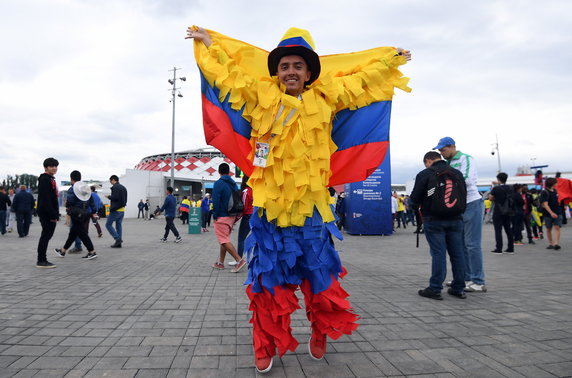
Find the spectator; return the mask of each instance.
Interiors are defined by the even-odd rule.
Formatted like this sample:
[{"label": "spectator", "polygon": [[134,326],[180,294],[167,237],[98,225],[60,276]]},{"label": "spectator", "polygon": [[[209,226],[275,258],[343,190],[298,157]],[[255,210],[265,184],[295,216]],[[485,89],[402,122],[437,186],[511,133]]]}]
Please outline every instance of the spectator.
[{"label": "spectator", "polygon": [[[441,292],[447,271],[446,255],[449,254],[453,276],[451,287],[447,290],[448,294],[462,299],[466,298],[465,290],[464,269],[465,269],[463,243],[463,208],[454,214],[443,214],[438,212],[433,202],[438,200],[437,195],[432,195],[437,191],[432,184],[432,178],[438,173],[449,171],[451,176],[456,176],[457,183],[462,186],[461,191],[465,192],[466,184],[461,172],[447,165],[436,151],[430,151],[425,154],[423,161],[426,168],[416,176],[414,188],[410,196],[412,200],[413,205],[419,207],[424,219],[424,227],[426,239],[429,244],[432,261],[431,276],[428,287],[417,292],[420,296],[432,299],[442,300]],[[428,192],[433,194],[428,196]]]},{"label": "spectator", "polygon": [[503,228],[507,237],[507,248],[504,252],[507,253],[514,253],[514,242],[512,228],[512,218],[514,215],[514,207],[512,199],[514,195],[513,189],[506,184],[508,177],[506,173],[502,172],[496,175],[499,185],[494,187],[490,192],[489,199],[494,202],[493,217],[493,222],[495,233],[495,240],[496,244],[495,249],[490,252],[494,254],[503,254],[503,246],[502,232]]},{"label": "spectator", "polygon": [[219,260],[212,266],[217,269],[224,269],[224,261],[227,251],[238,264],[230,272],[237,273],[246,265],[246,261],[240,257],[230,240],[230,236],[233,226],[239,218],[228,213],[228,203],[233,191],[238,189],[235,182],[230,176],[230,166],[226,163],[220,163],[218,170],[221,178],[215,182],[213,189],[213,200],[212,198],[215,233],[220,245],[220,249]]},{"label": "spectator", "polygon": [[[16,216],[14,210],[11,205],[10,205],[8,209],[7,210],[7,232],[11,233],[13,230],[14,226],[16,223]],[[8,190],[8,198],[9,196],[11,202],[13,202],[15,194],[15,193],[14,189],[10,188]]]},{"label": "spectator", "polygon": [[151,207],[150,203],[148,199],[147,198],[144,206],[145,216],[146,221],[147,220],[149,220],[149,211]]},{"label": "spectator", "polygon": [[[108,231],[116,242],[110,248],[122,248],[122,223],[125,212],[125,207],[127,203],[127,191],[125,187],[119,183],[119,177],[113,174],[110,178],[110,183],[112,184],[111,191],[111,195],[107,196],[110,201],[110,212],[106,222],[106,227]],[[115,230],[113,227],[113,223],[115,223]]]},{"label": "spectator", "polygon": [[167,242],[167,238],[170,231],[172,232],[175,237],[175,243],[178,243],[182,241],[182,239],[175,225],[174,226],[174,221],[176,214],[176,206],[177,204],[176,199],[173,194],[173,187],[167,187],[165,192],[166,196],[163,206],[158,210],[158,213],[165,211],[165,219],[166,223],[164,235],[160,241]]},{"label": "spectator", "polygon": [[18,193],[14,197],[11,208],[16,212],[17,229],[19,237],[22,238],[28,236],[34,205],[35,200],[32,194],[28,192],[26,185],[21,185]]},{"label": "spectator", "polygon": [[519,184],[513,184],[514,198],[514,209],[515,207],[514,215],[512,218],[512,228],[514,243],[514,245],[524,245],[522,238],[522,232],[524,224],[524,208],[525,202],[522,193],[523,185]]},{"label": "spectator", "polygon": [[6,225],[7,227],[6,218],[8,210],[12,203],[10,198],[6,193],[5,187],[1,186],[0,187],[0,231],[1,235],[7,234],[6,233]]},{"label": "spectator", "polygon": [[180,209],[182,224],[188,224],[189,214],[190,209],[191,205],[191,201],[189,200],[187,196],[184,196],[182,201],[181,202]]},{"label": "spectator", "polygon": [[88,184],[81,182],[81,173],[75,170],[70,173],[70,179],[72,186],[68,191],[67,195],[66,206],[67,212],[70,217],[70,228],[67,240],[62,248],[56,248],[55,252],[57,256],[64,258],[67,251],[78,236],[86,247],[88,252],[82,259],[89,260],[97,258],[94,246],[89,236],[87,231],[89,227],[90,218],[96,216],[96,207],[93,199],[91,196],[91,189]]},{"label": "spectator", "polygon": [[[242,192],[242,200],[244,205],[244,209],[241,217],[238,234],[237,252],[240,258],[242,258],[244,253],[244,243],[246,238],[250,232],[250,220],[253,210],[253,204],[252,190],[247,184],[249,177],[245,175],[242,180],[241,188]],[[236,262],[232,261],[228,265],[236,265]]]},{"label": "spectator", "polygon": [[211,205],[210,194],[206,193],[200,204],[201,212],[201,221],[202,231],[204,232],[208,232],[207,225],[208,220],[210,216],[210,209]]},{"label": "spectator", "polygon": [[142,199],[140,199],[140,202],[138,204],[138,212],[137,219],[141,218],[140,217],[144,219],[144,209],[145,205]]},{"label": "spectator", "polygon": [[56,266],[47,260],[46,254],[48,244],[53,235],[60,216],[59,212],[58,195],[58,191],[56,182],[54,176],[57,172],[59,162],[55,159],[50,157],[44,160],[43,164],[45,172],[40,175],[38,181],[38,202],[37,209],[42,229],[41,235],[38,243],[36,268],[55,268]]},{"label": "spectator", "polygon": [[456,149],[455,141],[450,137],[443,137],[435,147],[447,161],[450,166],[458,170],[462,173],[466,183],[467,191],[467,206],[463,216],[463,239],[465,258],[465,276],[466,292],[486,292],[484,266],[481,242],[482,236],[482,227],[484,215],[484,205],[482,197],[479,193],[477,186],[477,174],[476,165],[473,157]]},{"label": "spectator", "polygon": [[542,207],[544,223],[546,227],[548,240],[549,244],[547,249],[560,250],[561,246],[559,245],[560,239],[560,230],[562,223],[562,210],[558,198],[558,194],[555,188],[557,182],[557,178],[547,178],[545,182],[545,190],[542,191],[540,195],[540,203]]}]

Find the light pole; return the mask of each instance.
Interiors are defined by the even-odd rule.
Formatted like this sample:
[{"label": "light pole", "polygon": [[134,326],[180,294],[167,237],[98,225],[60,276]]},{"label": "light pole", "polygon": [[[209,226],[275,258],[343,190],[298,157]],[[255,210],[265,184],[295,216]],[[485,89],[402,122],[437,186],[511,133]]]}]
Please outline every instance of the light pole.
[{"label": "light pole", "polygon": [[170,89],[172,96],[171,102],[173,107],[172,112],[172,132],[171,155],[171,159],[170,166],[171,164],[170,186],[174,188],[174,170],[175,164],[174,158],[175,154],[174,150],[175,142],[175,107],[176,97],[184,97],[180,92],[176,86],[176,80],[186,81],[186,77],[177,78],[176,75],[177,70],[180,70],[180,68],[175,67],[168,72],[173,72],[173,78],[167,81],[172,85],[172,89]]},{"label": "light pole", "polygon": [[492,148],[491,154],[494,155],[496,153],[498,161],[498,169],[497,174],[501,172],[501,164],[499,147],[498,138],[498,134],[496,134],[496,143],[492,144],[493,150]]}]

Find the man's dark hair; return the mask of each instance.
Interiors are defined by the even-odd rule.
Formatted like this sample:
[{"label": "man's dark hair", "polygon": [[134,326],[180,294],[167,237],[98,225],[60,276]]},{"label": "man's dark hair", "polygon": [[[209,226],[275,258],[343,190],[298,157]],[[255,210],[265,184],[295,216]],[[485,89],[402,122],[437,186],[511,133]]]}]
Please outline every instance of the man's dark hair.
[{"label": "man's dark hair", "polygon": [[230,172],[230,166],[226,163],[221,163],[218,168],[218,171],[220,175],[228,175]]},{"label": "man's dark hair", "polygon": [[173,192],[173,188],[169,186],[169,187],[166,188],[166,189],[171,195]]},{"label": "man's dark hair", "polygon": [[557,179],[551,177],[546,179],[545,184],[546,188],[551,188],[555,185],[557,184]]},{"label": "man's dark hair", "polygon": [[0,186],[0,191],[4,191],[5,189],[5,187],[4,186]]},{"label": "man's dark hair", "polygon": [[505,184],[508,178],[508,175],[506,173],[502,172],[499,172],[496,177],[499,182],[503,184]]},{"label": "man's dark hair", "polygon": [[48,157],[50,158],[45,159],[43,163],[44,168],[55,166],[56,168],[59,164],[58,160],[52,157]]},{"label": "man's dark hair", "polygon": [[423,158],[423,163],[430,160],[432,161],[435,160],[441,160],[442,158],[440,154],[438,152],[434,151],[430,151],[426,153]]},{"label": "man's dark hair", "polygon": [[77,181],[81,181],[81,173],[79,171],[75,170],[70,173],[70,179],[77,182]]},{"label": "man's dark hair", "polygon": [[109,179],[110,181],[113,180],[118,182],[119,180],[118,176],[116,175],[111,175]]}]

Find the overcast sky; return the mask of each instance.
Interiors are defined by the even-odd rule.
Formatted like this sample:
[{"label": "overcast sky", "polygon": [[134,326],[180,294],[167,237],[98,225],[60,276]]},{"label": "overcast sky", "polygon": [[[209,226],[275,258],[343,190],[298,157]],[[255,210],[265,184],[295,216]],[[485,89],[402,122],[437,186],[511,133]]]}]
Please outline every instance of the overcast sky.
[{"label": "overcast sky", "polygon": [[289,26],[310,29],[320,55],[355,51],[380,46],[399,46],[412,50],[414,59],[401,70],[411,80],[412,94],[398,90],[394,98],[391,131],[392,182],[402,183],[413,178],[422,167],[420,158],[444,136],[453,136],[459,149],[475,156],[480,176],[494,177],[498,159],[490,153],[498,133],[502,167],[511,176],[519,165],[550,164],[549,170],[572,171],[572,153],[569,146],[572,111],[572,1],[381,0],[341,2],[331,0],[294,2],[209,0],[199,1],[167,0],[0,0],[0,181],[7,174],[41,174],[43,158],[53,156],[61,162],[57,180],[67,180],[70,170],[79,169],[85,178],[106,180],[111,174],[123,174],[126,168],[132,168],[146,155],[170,152],[172,108],[169,80],[175,65],[187,79],[180,90],[184,97],[176,100],[176,151],[206,146],[202,130],[199,77],[192,51],[192,42],[184,40],[186,27],[195,23],[271,51]]}]

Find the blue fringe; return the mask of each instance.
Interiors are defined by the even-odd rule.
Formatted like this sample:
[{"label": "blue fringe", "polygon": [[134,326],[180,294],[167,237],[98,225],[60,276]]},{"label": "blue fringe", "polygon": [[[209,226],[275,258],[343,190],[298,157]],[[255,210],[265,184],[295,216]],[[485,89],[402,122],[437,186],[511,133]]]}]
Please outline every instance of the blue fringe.
[{"label": "blue fringe", "polygon": [[314,209],[313,217],[306,219],[304,226],[300,227],[295,226],[282,228],[278,227],[273,223],[267,221],[265,213],[261,218],[255,208],[250,219],[251,232],[245,241],[245,248],[249,262],[249,269],[248,278],[245,284],[252,284],[252,292],[259,293],[264,288],[274,294],[273,288],[278,285],[282,286],[287,284],[300,285],[303,279],[309,280],[313,293],[317,294],[327,289],[331,284],[332,276],[337,278],[342,271],[341,263],[333,242],[332,235],[343,241],[343,237],[333,222],[324,223],[318,211]]}]

